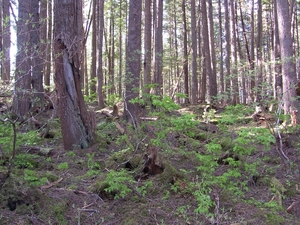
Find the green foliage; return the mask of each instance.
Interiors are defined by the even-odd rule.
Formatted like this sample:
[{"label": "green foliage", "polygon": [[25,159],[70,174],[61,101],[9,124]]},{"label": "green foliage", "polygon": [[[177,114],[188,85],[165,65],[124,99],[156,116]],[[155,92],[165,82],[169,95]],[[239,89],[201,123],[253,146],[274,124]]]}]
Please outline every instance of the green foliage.
[{"label": "green foliage", "polygon": [[67,209],[67,204],[66,204],[63,202],[59,202],[57,205],[53,206],[52,210],[55,215],[57,221],[59,221],[58,225],[66,225],[69,223],[66,220],[65,215],[64,215]]},{"label": "green foliage", "polygon": [[47,181],[48,180],[47,177],[41,177],[37,174],[38,173],[32,170],[26,169],[24,171],[24,180],[28,181],[30,185],[35,186],[39,186],[44,185]]},{"label": "green foliage", "polygon": [[70,157],[75,157],[76,155],[73,151],[69,151],[68,153],[67,151],[67,155]]},{"label": "green foliage", "polygon": [[151,180],[144,182],[142,185],[137,187],[136,190],[144,197],[146,196],[147,192],[151,191],[153,189],[153,185],[154,185],[152,181]]},{"label": "green foliage", "polygon": [[58,170],[65,170],[69,168],[69,166],[67,162],[62,162],[64,163],[60,163],[58,166]]},{"label": "green foliage", "polygon": [[218,123],[222,125],[233,125],[237,123],[240,117],[249,116],[253,111],[253,109],[252,109],[248,106],[237,104],[239,105],[231,106],[226,106],[225,111],[220,114],[221,116],[222,117],[218,119]]},{"label": "green foliage", "polygon": [[87,153],[88,160],[87,163],[88,168],[92,170],[100,169],[101,168],[99,163],[94,161],[94,157],[95,153],[89,154],[91,153]]},{"label": "green foliage", "polygon": [[12,151],[13,143],[13,129],[11,125],[12,124],[4,123],[0,123],[0,144],[2,148],[5,152],[10,152]]},{"label": "green foliage", "polygon": [[97,102],[97,93],[96,92],[92,92],[94,93],[91,93],[87,96],[88,95],[84,95],[84,101],[90,103]]},{"label": "green foliage", "polygon": [[108,185],[109,186],[103,190],[109,193],[114,194],[114,198],[116,199],[121,198],[125,198],[128,194],[132,192],[131,188],[129,188],[129,184],[133,183],[134,181],[132,177],[124,170],[119,171],[111,170],[107,175],[105,181]]},{"label": "green foliage", "polygon": [[255,145],[258,144],[264,146],[265,150],[270,150],[271,143],[275,144],[275,139],[268,129],[264,128],[255,128],[252,127],[248,128],[242,128],[238,131],[237,132],[238,136],[235,140],[235,145],[233,149],[235,153],[241,154],[245,154],[250,155],[255,149]]},{"label": "green foliage", "polygon": [[171,125],[171,127],[177,131],[180,131],[190,137],[194,137],[195,135],[195,131],[193,128],[199,124],[200,122],[194,118],[197,117],[193,114],[185,113],[178,117],[171,117],[170,121]]},{"label": "green foliage", "polygon": [[19,153],[21,154],[16,155],[14,159],[14,164],[16,167],[17,168],[21,168],[19,169],[26,168],[31,169],[39,167],[38,166],[38,162],[34,159],[38,159],[40,156],[33,154],[27,154]]},{"label": "green foliage", "polygon": [[152,95],[151,97],[153,106],[163,111],[164,112],[170,112],[174,110],[176,110],[180,108],[180,106],[175,103],[174,102],[171,98],[170,96],[163,96],[163,97],[156,95]]},{"label": "green foliage", "polygon": [[190,224],[189,220],[188,213],[190,210],[191,206],[190,205],[187,205],[183,206],[179,206],[176,210],[175,215],[179,216],[183,218],[185,220],[186,224]]},{"label": "green foliage", "polygon": [[19,134],[17,138],[17,144],[22,145],[20,144],[27,146],[34,146],[40,144],[43,139],[40,136],[37,132],[36,130],[31,130],[26,133],[22,134]]},{"label": "green foliage", "polygon": [[[14,138],[12,125],[8,123],[0,123],[0,137],[1,137],[0,141],[0,145],[4,151],[4,152],[8,153],[12,153],[13,143],[13,136]],[[41,143],[42,139],[37,132],[33,130],[34,131],[29,131],[26,133],[17,133],[16,144],[16,148],[18,148],[22,145],[31,146],[37,145]]]},{"label": "green foliage", "polygon": [[108,106],[112,106],[119,102],[120,100],[121,102],[121,99],[118,95],[114,94],[108,94],[107,98],[106,99],[106,105]]}]

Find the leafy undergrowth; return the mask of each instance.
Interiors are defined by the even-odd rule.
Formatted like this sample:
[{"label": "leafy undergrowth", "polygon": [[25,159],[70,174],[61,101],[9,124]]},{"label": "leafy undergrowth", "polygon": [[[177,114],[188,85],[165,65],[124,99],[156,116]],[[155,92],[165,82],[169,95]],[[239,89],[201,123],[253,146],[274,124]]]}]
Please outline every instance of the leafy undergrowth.
[{"label": "leafy undergrowth", "polygon": [[[0,158],[0,224],[149,224],[271,224],[300,224],[299,159],[299,127],[281,128],[282,148],[277,133],[271,128],[274,126],[270,120],[267,125],[249,121],[252,109],[244,106],[227,107],[222,113],[217,113],[213,110],[203,112],[199,105],[181,109],[167,98],[157,102],[160,109],[148,115],[159,119],[146,121],[136,130],[119,119],[106,118],[101,112],[97,113],[97,142],[87,150],[77,149],[70,151],[63,151],[58,121],[54,119],[49,126],[53,134],[50,139],[40,138],[41,128],[37,131],[28,131],[23,127],[18,127],[17,146],[17,154],[11,163],[11,175],[6,179],[7,170],[12,152],[12,129],[10,124],[0,124],[1,145]],[[121,134],[119,126],[126,127],[126,134]]]}]

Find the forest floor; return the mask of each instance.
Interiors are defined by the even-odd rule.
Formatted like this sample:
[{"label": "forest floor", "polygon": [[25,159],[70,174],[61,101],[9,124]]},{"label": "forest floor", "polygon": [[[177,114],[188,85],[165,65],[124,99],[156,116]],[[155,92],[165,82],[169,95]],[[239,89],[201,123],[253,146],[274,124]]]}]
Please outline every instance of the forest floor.
[{"label": "forest floor", "polygon": [[[251,115],[255,109],[246,109],[242,106],[216,111],[204,112],[201,106],[191,106],[178,109],[169,108],[162,113],[151,115],[152,120],[143,121],[137,131],[132,126],[124,124],[121,118],[109,118],[101,111],[97,111],[97,133],[95,144],[87,149],[64,150],[58,120],[49,120],[50,114],[41,114],[35,118],[50,127],[48,138],[39,138],[42,129],[35,131],[20,126],[18,131],[17,154],[12,163],[10,176],[6,178],[10,155],[5,149],[5,141],[1,142],[2,148],[0,152],[0,224],[18,225],[67,224],[74,225],[112,224],[121,225],[178,224],[254,225],[267,224],[272,225],[281,224],[300,225],[300,154],[299,127],[281,127],[280,137],[274,128],[274,123],[269,116],[266,121],[254,122]],[[10,124],[6,124],[4,129],[9,129]],[[6,133],[0,128],[0,133]],[[125,129],[124,134],[120,127]]]}]

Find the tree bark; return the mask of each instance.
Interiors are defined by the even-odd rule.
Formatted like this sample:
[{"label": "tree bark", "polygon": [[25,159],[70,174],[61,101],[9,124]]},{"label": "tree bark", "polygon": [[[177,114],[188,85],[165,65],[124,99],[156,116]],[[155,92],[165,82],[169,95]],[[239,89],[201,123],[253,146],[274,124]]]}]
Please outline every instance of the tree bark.
[{"label": "tree bark", "polygon": [[225,49],[226,53],[225,60],[225,93],[227,96],[226,102],[230,102],[229,101],[231,97],[231,87],[230,83],[231,65],[230,61],[231,53],[231,45],[230,47],[231,39],[230,26],[229,11],[229,7],[228,0],[224,0],[224,5],[225,23],[225,42],[226,40]]},{"label": "tree bark", "polygon": [[162,24],[163,20],[163,0],[156,0],[156,14],[153,15],[156,17],[154,25],[155,29],[155,41],[154,50],[155,48],[154,55],[154,69],[153,73],[154,77],[154,82],[157,86],[154,89],[154,93],[157,95],[161,95],[163,92],[162,88],[163,88],[162,68],[163,50]]},{"label": "tree bark", "polygon": [[209,40],[209,33],[208,28],[207,13],[206,0],[202,0],[202,5],[201,3],[202,9],[202,20],[203,28],[202,26],[203,44],[203,50],[205,58],[205,65],[206,75],[208,78],[208,83],[209,85],[208,89],[209,93],[209,100],[213,100],[210,98],[215,97],[215,92],[214,88],[212,71],[211,62],[211,58]]},{"label": "tree bark", "polygon": [[273,90],[274,92],[274,99],[279,98],[281,97],[282,93],[282,70],[281,63],[279,62],[281,57],[280,52],[280,44],[278,27],[278,23],[277,6],[276,0],[274,0],[274,37],[273,35],[274,41],[273,39],[274,47],[273,45],[274,53],[274,59],[275,63],[274,68],[274,74],[273,78],[274,82]]},{"label": "tree bark", "polygon": [[219,64],[220,76],[220,94],[223,95],[224,91],[224,79],[223,56],[223,36],[222,19],[222,11],[221,0],[218,0],[218,10],[219,16],[218,14],[219,22],[219,56],[220,60]]},{"label": "tree bark", "polygon": [[151,46],[152,44],[151,37],[152,39],[151,34],[152,34],[151,29],[152,25],[151,20],[152,17],[151,12],[151,0],[145,0],[145,14],[144,12],[145,19],[144,38],[144,64],[144,87],[143,91],[145,94],[149,94],[150,93],[150,89],[149,85],[151,84]]},{"label": "tree bark", "polygon": [[231,56],[232,62],[231,66],[232,66],[231,72],[232,88],[232,97],[231,102],[234,106],[235,105],[239,103],[239,90],[238,83],[237,64],[237,47],[236,34],[235,17],[236,13],[235,12],[235,5],[234,0],[230,0],[230,11],[231,19],[230,17],[231,33],[231,44],[232,52]]},{"label": "tree bark", "polygon": [[14,113],[21,117],[25,117],[29,111],[31,107],[30,95],[31,89],[31,74],[30,70],[31,66],[30,53],[29,45],[30,41],[30,30],[28,21],[31,21],[30,15],[31,11],[30,10],[30,0],[19,0],[18,14],[17,31],[17,49],[18,51],[16,57],[16,62],[15,85],[15,93],[13,103]]},{"label": "tree bark", "polygon": [[[292,114],[295,110],[299,110],[299,104],[296,100],[297,95],[296,92],[296,87],[297,83],[295,69],[295,64],[293,61],[293,50],[291,32],[291,21],[289,15],[289,4],[288,0],[277,0],[277,8],[278,18],[279,32],[280,44],[282,63],[283,86],[283,90],[284,110],[285,114]],[[300,121],[300,117],[298,112],[297,120]]]},{"label": "tree bark", "polygon": [[85,105],[81,88],[81,78],[80,64],[83,51],[83,32],[82,9],[82,0],[54,0],[54,52],[56,57],[55,60],[55,70],[54,79],[57,91],[58,99],[58,110],[61,123],[64,145],[65,150],[72,150],[74,147],[87,148],[91,142],[93,137],[91,126],[90,117]]},{"label": "tree bark", "polygon": [[[10,54],[11,38],[11,34],[10,30],[11,26],[10,19],[10,8],[9,10],[10,5],[10,1],[8,0],[2,0],[3,8],[2,14],[3,18],[2,21],[3,25],[2,30],[3,31],[2,36],[2,49],[3,53],[2,64],[2,80],[6,82],[7,83],[9,83],[10,79]],[[1,23],[0,25],[1,27]]]},{"label": "tree bark", "polygon": [[209,28],[209,38],[210,48],[211,66],[211,72],[209,80],[210,90],[210,96],[214,102],[215,100],[216,102],[217,93],[218,95],[216,72],[216,55],[215,50],[214,29],[213,10],[212,1],[209,1],[208,6],[209,6],[208,10],[209,14],[208,18],[209,18],[208,26]]},{"label": "tree bark", "polygon": [[189,97],[189,82],[188,63],[188,59],[187,40],[187,27],[186,8],[186,1],[184,0],[182,0],[182,14],[183,34],[182,32],[183,40],[183,64],[184,82],[184,92],[186,96],[185,100],[185,104],[189,104],[190,100],[189,102],[190,95]]},{"label": "tree bark", "polygon": [[192,79],[191,98],[191,102],[192,104],[196,104],[198,100],[198,83],[197,64],[197,42],[196,19],[195,0],[191,0],[191,26],[192,46]]},{"label": "tree bark", "polygon": [[97,79],[98,84],[97,89],[98,101],[98,105],[100,109],[105,107],[104,101],[103,88],[103,63],[103,58],[102,60],[103,52],[102,54],[103,48],[103,44],[104,24],[104,0],[100,0],[98,9],[99,13],[98,12],[99,20],[98,39],[98,45],[97,43],[98,51],[98,60]]},{"label": "tree bark", "polygon": [[98,34],[97,25],[97,20],[98,22],[97,15],[97,9],[99,2],[100,1],[94,0],[93,1],[92,12],[92,48],[91,57],[92,59],[91,63],[90,80],[90,84],[91,84],[89,89],[92,94],[95,94],[96,92],[96,82],[97,64],[97,47],[96,49],[97,43],[97,32]]},{"label": "tree bark", "polygon": [[134,128],[138,128],[136,127],[139,126],[139,105],[129,101],[135,99],[139,96],[139,87],[141,63],[141,19],[142,5],[142,1],[138,0],[130,0],[129,11],[128,37],[127,41],[126,66],[125,94],[124,101],[124,119],[129,122],[129,121],[133,123]]},{"label": "tree bark", "polygon": [[33,101],[32,103],[34,108],[38,107],[42,109],[44,106],[44,98],[43,75],[43,69],[41,48],[40,33],[40,19],[39,15],[40,9],[39,4],[40,0],[31,0],[31,6],[32,14],[31,12],[30,34],[30,45],[32,53],[31,52],[32,64],[32,78],[31,82],[33,91]]}]

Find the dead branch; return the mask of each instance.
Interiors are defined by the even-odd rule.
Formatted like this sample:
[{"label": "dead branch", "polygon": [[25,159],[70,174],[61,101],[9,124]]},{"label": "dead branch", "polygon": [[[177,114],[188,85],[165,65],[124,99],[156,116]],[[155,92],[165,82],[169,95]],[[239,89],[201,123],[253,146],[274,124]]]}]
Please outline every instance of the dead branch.
[{"label": "dead branch", "polygon": [[57,181],[53,182],[48,185],[45,185],[40,188],[42,189],[47,189],[52,187],[59,183],[64,179],[62,178],[58,179]]}]

